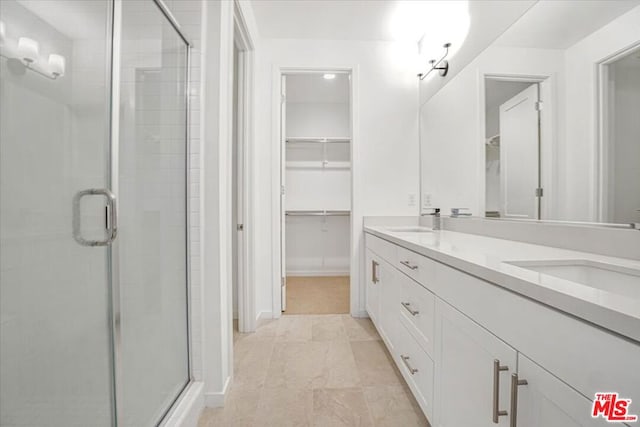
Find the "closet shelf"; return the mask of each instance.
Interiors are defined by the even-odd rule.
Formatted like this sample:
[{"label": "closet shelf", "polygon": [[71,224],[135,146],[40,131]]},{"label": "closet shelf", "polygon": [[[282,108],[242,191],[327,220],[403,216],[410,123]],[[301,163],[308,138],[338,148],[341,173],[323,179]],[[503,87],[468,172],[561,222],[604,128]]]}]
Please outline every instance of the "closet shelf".
[{"label": "closet shelf", "polygon": [[285,139],[287,143],[347,143],[351,142],[351,137],[289,137]]},{"label": "closet shelf", "polygon": [[288,210],[284,212],[286,216],[350,216],[350,210]]},{"label": "closet shelf", "polygon": [[285,165],[287,169],[351,169],[351,162],[343,161],[287,161]]}]

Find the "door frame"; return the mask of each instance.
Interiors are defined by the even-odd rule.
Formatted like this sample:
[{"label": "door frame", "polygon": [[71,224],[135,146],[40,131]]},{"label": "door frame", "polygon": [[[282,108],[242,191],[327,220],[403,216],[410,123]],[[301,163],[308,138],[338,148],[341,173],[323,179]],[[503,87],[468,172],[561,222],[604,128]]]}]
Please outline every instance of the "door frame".
[{"label": "door frame", "polygon": [[537,83],[539,87],[539,97],[543,106],[540,112],[539,147],[539,180],[544,192],[542,205],[540,209],[540,216],[537,220],[551,219],[555,210],[555,204],[554,199],[555,195],[556,169],[555,163],[557,147],[557,139],[554,115],[556,111],[556,90],[557,84],[555,75],[537,75],[483,72],[481,71],[478,76],[479,80],[478,108],[479,114],[478,120],[477,155],[478,159],[477,174],[479,216],[484,217],[486,209],[486,190],[485,175],[486,159],[485,144],[486,122],[485,99],[485,80],[492,80],[510,82],[524,82]]},{"label": "door frame", "polygon": [[[356,228],[357,223],[361,225],[362,218],[357,190],[357,174],[360,157],[357,149],[359,140],[358,127],[359,118],[357,109],[358,95],[358,65],[343,66],[345,65],[314,67],[275,64],[272,71],[272,214],[272,312],[267,316],[273,318],[278,318],[282,316],[281,288],[282,268],[284,256],[281,252],[282,218],[284,207],[281,202],[282,175],[284,171],[281,126],[282,121],[281,110],[282,76],[287,74],[324,73],[347,73],[350,77],[350,114],[351,138],[350,151],[351,159],[350,182],[351,205],[350,226],[350,311],[353,316],[360,317],[366,316],[361,309],[361,305],[364,301],[364,284],[360,283],[360,273],[365,261],[364,252],[360,252],[360,230]],[[267,317],[266,312],[258,315]]]},{"label": "door frame", "polygon": [[600,60],[596,65],[596,141],[594,161],[595,179],[594,185],[595,193],[594,210],[596,214],[595,222],[611,222],[608,204],[610,179],[609,172],[612,166],[609,154],[611,144],[609,131],[612,106],[610,104],[611,95],[608,89],[609,77],[609,65],[626,56],[636,51],[640,51],[640,42],[636,42]]},{"label": "door frame", "polygon": [[233,255],[238,256],[238,324],[239,332],[252,332],[256,330],[256,289],[254,275],[254,267],[256,258],[255,249],[255,228],[256,220],[254,216],[253,199],[253,172],[255,168],[252,155],[253,151],[254,132],[255,44],[250,34],[248,23],[241,6],[239,0],[235,0],[233,10],[234,32],[234,42],[238,48],[238,109],[233,113],[237,115],[237,127],[238,163],[242,164],[240,181],[242,187],[238,193],[242,200],[238,199],[238,204],[242,207],[238,211],[238,220],[244,227],[243,231],[239,234],[238,253]]}]

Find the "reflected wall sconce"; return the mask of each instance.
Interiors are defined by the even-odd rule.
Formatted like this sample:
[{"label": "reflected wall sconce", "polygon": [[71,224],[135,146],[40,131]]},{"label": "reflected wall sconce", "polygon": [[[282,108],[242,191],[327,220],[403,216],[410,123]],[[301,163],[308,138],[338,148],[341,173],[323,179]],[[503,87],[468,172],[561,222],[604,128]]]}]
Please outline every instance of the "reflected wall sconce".
[{"label": "reflected wall sconce", "polygon": [[5,23],[2,21],[0,21],[0,45],[4,45],[4,43],[6,35],[6,30]]},{"label": "reflected wall sconce", "polygon": [[20,37],[18,40],[18,54],[24,63],[29,66],[38,59],[39,53],[39,44],[35,40],[25,37]]},{"label": "reflected wall sconce", "polygon": [[418,76],[420,80],[424,80],[429,74],[435,70],[438,70],[440,76],[445,77],[448,73],[449,68],[449,64],[446,58],[449,53],[449,48],[451,47],[451,43],[446,43],[442,46],[445,50],[444,55],[438,60],[433,59],[429,60],[429,65],[430,69],[425,73],[419,73]]},{"label": "reflected wall sconce", "polygon": [[66,70],[66,58],[59,54],[50,54],[47,61],[40,61],[40,47],[37,41],[27,37],[19,37],[17,42],[12,43],[10,39],[6,37],[6,27],[4,22],[0,21],[0,45],[2,49],[0,52],[0,56],[5,58],[9,61],[19,62],[23,64],[25,68],[50,79],[54,80],[64,75]]}]

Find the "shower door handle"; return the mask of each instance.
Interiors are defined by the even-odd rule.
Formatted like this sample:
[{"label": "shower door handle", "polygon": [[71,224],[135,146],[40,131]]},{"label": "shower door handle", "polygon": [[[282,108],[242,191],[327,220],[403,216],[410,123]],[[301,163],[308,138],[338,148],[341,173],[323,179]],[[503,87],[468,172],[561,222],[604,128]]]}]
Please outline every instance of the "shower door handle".
[{"label": "shower door handle", "polygon": [[[73,237],[78,243],[84,246],[107,246],[113,242],[117,235],[117,207],[115,195],[109,189],[87,189],[77,192],[73,199]],[[100,195],[105,197],[107,202],[107,238],[103,240],[88,240],[81,236],[81,211],[80,207],[81,199],[86,196],[93,196]]]}]

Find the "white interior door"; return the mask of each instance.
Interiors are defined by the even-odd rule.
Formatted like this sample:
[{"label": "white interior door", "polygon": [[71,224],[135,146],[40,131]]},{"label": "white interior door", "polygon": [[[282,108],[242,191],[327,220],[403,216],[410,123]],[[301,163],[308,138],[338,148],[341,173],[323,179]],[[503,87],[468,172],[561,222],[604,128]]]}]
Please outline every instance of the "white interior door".
[{"label": "white interior door", "polygon": [[533,84],[500,106],[500,190],[501,216],[509,218],[528,218],[535,219],[539,218],[539,210],[540,204],[537,190],[540,186],[539,165],[539,112],[536,104],[539,99],[538,84]]},{"label": "white interior door", "polygon": [[286,311],[286,195],[285,186],[286,146],[286,75],[281,75],[281,118],[280,122],[281,156],[281,237],[281,310]]}]

